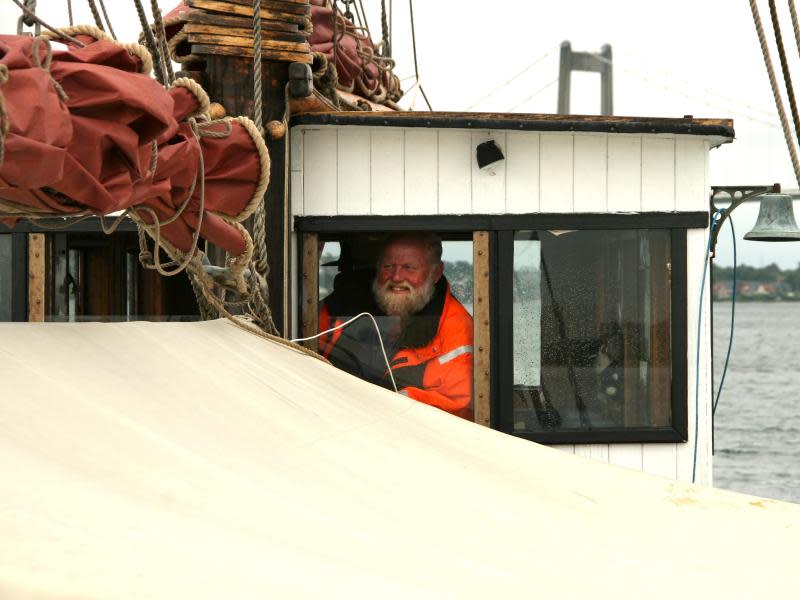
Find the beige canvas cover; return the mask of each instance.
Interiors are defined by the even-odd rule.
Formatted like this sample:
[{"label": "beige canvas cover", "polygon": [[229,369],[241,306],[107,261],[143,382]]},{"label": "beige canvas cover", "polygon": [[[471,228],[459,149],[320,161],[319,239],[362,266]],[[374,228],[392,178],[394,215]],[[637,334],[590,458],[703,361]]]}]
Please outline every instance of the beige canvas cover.
[{"label": "beige canvas cover", "polygon": [[360,381],[316,359],[245,332],[225,321],[200,323],[60,324],[0,324],[0,597],[4,600],[108,599],[169,600],[307,598],[797,598],[800,587],[800,506],[689,485],[597,463],[483,428]]}]

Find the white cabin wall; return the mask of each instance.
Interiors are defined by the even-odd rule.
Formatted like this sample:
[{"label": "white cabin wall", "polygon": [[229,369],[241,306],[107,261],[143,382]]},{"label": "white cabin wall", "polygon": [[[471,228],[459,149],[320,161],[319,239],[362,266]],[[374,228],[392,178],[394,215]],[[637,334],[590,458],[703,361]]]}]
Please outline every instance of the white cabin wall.
[{"label": "white cabin wall", "polygon": [[[345,126],[304,126],[292,128],[290,181],[293,215],[408,214],[595,213],[708,210],[708,140],[694,136],[555,132],[535,132]],[[698,301],[707,230],[691,230],[687,232],[688,362],[689,443],[560,445],[555,447],[597,460],[682,480],[691,480],[694,432],[695,362]],[[710,397],[709,293],[706,289],[701,337],[700,383],[701,399],[696,481],[711,484]],[[506,160],[486,169],[477,169],[475,146],[493,138],[504,154]]]}]

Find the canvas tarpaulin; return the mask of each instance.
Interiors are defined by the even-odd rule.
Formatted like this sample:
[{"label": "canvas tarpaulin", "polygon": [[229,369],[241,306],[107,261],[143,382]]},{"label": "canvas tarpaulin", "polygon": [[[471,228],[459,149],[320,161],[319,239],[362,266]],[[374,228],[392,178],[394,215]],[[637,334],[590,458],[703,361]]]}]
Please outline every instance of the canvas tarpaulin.
[{"label": "canvas tarpaulin", "polygon": [[757,598],[796,598],[800,583],[800,506],[680,483],[598,463],[492,431],[356,379],[312,357],[243,331],[225,320],[198,323],[60,324],[0,323],[0,596],[3,600],[114,599],[416,598]]}]

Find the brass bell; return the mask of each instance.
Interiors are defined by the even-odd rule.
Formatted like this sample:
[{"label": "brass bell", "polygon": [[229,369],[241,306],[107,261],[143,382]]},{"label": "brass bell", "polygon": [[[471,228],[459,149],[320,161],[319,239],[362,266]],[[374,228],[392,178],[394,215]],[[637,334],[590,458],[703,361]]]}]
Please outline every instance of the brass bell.
[{"label": "brass bell", "polygon": [[762,196],[757,221],[752,230],[745,234],[744,239],[755,241],[777,242],[784,241],[800,241],[800,231],[795,220],[791,196],[779,193],[767,193]]}]

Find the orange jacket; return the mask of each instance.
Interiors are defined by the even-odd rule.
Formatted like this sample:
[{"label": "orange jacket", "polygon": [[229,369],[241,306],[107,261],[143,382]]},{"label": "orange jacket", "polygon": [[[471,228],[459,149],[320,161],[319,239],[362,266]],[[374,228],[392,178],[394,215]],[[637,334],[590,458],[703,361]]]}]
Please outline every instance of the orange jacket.
[{"label": "orange jacket", "polygon": [[[436,331],[431,340],[422,347],[398,349],[390,359],[391,369],[400,393],[414,399],[471,420],[473,416],[472,398],[473,352],[473,319],[459,301],[454,298],[447,287],[441,314]],[[340,338],[342,329],[321,338],[320,351],[327,358]],[[319,331],[341,324],[345,319],[336,318],[333,324],[327,306],[323,304],[319,320]]]}]

